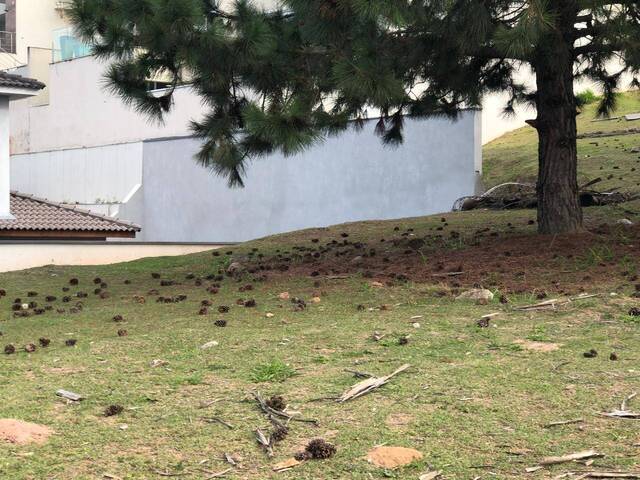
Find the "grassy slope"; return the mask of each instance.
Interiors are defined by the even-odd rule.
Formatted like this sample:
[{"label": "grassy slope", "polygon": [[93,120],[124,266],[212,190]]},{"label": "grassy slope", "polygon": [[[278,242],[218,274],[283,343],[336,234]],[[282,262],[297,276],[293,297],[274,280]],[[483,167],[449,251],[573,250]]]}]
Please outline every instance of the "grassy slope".
[{"label": "grassy slope", "polygon": [[[629,190],[636,191],[640,190],[640,154],[629,152],[633,147],[640,147],[640,134],[595,139],[578,139],[579,175],[581,184],[601,176],[605,180],[595,188],[604,190],[620,186],[623,191]],[[487,187],[510,181],[534,182],[537,174],[537,135],[532,127],[525,127],[500,137],[484,147],[484,181]],[[622,130],[632,128],[640,128],[640,121],[627,122],[623,119],[600,122],[593,122],[596,105],[588,105],[578,119],[578,130],[580,134],[602,131]],[[618,109],[613,116],[622,116],[626,114],[640,112],[640,94],[635,92],[620,95]]]},{"label": "grassy slope", "polygon": [[[108,474],[124,479],[161,478],[153,470],[179,473],[181,479],[205,479],[202,468],[215,473],[228,467],[221,459],[225,451],[242,457],[241,467],[228,474],[230,479],[416,478],[431,467],[442,470],[446,479],[473,478],[494,472],[497,478],[524,478],[524,469],[542,457],[595,448],[608,456],[595,464],[628,470],[637,468],[640,423],[599,418],[597,412],[612,409],[627,395],[639,389],[637,366],[640,343],[639,324],[625,313],[637,300],[622,296],[584,300],[554,312],[521,313],[496,301],[486,306],[456,302],[449,296],[439,297],[442,286],[410,283],[375,289],[370,281],[356,274],[343,279],[320,278],[320,288],[313,285],[315,278],[282,276],[256,283],[251,293],[238,293],[238,283],[227,279],[216,297],[184,278],[190,271],[202,277],[228,265],[232,256],[212,257],[209,253],[177,258],[152,259],[105,267],[52,267],[0,275],[0,285],[9,295],[0,301],[2,342],[23,345],[44,336],[53,339],[51,348],[0,357],[0,417],[18,418],[51,426],[57,433],[45,446],[1,446],[0,477],[16,479],[68,478],[97,480]],[[255,248],[269,257],[277,250],[294,252],[293,246],[313,247],[312,238],[343,240],[338,233],[348,231],[352,239],[379,243],[381,237],[393,238],[395,225],[425,233],[441,222],[438,217],[350,225],[273,237],[234,248],[233,257],[242,257]],[[48,293],[60,296],[70,277],[80,278],[80,290],[91,292],[96,275],[110,284],[111,298],[101,301],[91,294],[82,313],[14,319],[9,310],[12,299],[35,289],[39,304]],[[281,394],[305,416],[320,419],[320,428],[295,423],[288,438],[277,447],[275,459],[267,458],[254,441],[253,429],[269,426],[247,394],[256,388],[266,395]],[[344,369],[386,374],[405,362],[413,368],[371,395],[343,405],[314,399],[338,394],[356,381]],[[382,472],[362,459],[369,448],[381,443],[413,447],[425,453],[424,460],[397,472]],[[310,438],[323,436],[339,447],[334,459],[310,462],[287,473],[271,473],[270,465],[293,454]],[[492,222],[498,231],[513,221],[520,233],[533,230],[526,221],[531,211],[447,215],[455,228],[473,230]],[[290,364],[299,374],[280,383],[255,383],[254,367],[278,359]],[[197,316],[200,299],[231,306],[226,329],[212,325],[220,315]],[[309,300],[313,293],[321,293],[321,303],[311,303],[305,312],[292,312],[291,304],[276,297],[282,290]],[[544,354],[525,351],[512,343],[519,339],[561,343],[559,351]],[[179,304],[159,305],[146,293],[156,287],[164,295],[187,294],[189,300]],[[54,394],[59,387],[87,395],[80,404],[66,404]],[[574,425],[544,429],[550,421],[584,418],[584,429]],[[127,407],[122,416],[103,418],[104,407],[116,403]],[[501,311],[487,330],[474,325],[481,315]],[[159,287],[151,272],[182,283],[172,287]],[[233,430],[201,420],[215,415],[236,426]],[[256,298],[256,309],[235,306],[237,297]],[[594,222],[612,214],[610,210],[588,210]],[[357,311],[358,303],[369,307],[390,304],[390,310]],[[512,304],[536,301],[529,293],[512,297]],[[584,359],[581,353],[594,347],[601,353],[596,359]],[[388,336],[377,344],[369,338],[376,330]],[[398,346],[397,336],[411,334],[408,346]],[[153,359],[169,361],[168,367],[150,368]],[[220,345],[207,351],[198,347],[213,339]],[[581,467],[565,465],[551,469],[554,474]],[[63,346],[65,338],[78,338],[75,349]],[[608,291],[597,278],[589,289]],[[127,322],[116,325],[110,318],[121,313]],[[529,478],[551,478],[551,472],[537,472]],[[133,295],[147,296],[145,305],[134,302]],[[614,349],[621,357],[617,363],[607,359]],[[413,328],[410,319],[419,315],[420,329]],[[125,327],[130,335],[120,338],[115,333]],[[201,408],[202,401],[214,401],[209,407]],[[587,264],[584,273],[594,275]]]}]

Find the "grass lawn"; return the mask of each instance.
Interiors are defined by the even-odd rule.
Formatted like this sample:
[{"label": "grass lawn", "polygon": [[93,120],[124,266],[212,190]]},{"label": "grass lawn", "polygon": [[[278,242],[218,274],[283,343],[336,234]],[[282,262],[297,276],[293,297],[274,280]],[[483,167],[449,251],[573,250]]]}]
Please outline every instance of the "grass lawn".
[{"label": "grass lawn", "polygon": [[[640,133],[628,135],[617,135],[601,138],[582,138],[578,140],[579,178],[581,184],[599,177],[604,180],[593,188],[604,191],[613,188],[636,192],[640,190],[640,153],[631,151],[640,147]],[[527,126],[498,138],[484,147],[484,182],[487,187],[511,181],[535,182],[537,174],[537,132],[532,128]],[[634,129],[640,129],[640,121],[627,121],[623,118],[609,121],[594,122],[596,104],[589,104],[577,118],[579,135],[591,135],[597,132],[610,132]],[[618,99],[618,108],[613,117],[640,112],[640,92],[629,92],[620,95]]]},{"label": "grass lawn", "polygon": [[[0,416],[43,424],[56,431],[44,445],[1,444],[0,479],[203,479],[227,469],[226,479],[412,479],[436,469],[444,479],[505,478],[551,478],[569,471],[640,471],[640,420],[607,419],[598,414],[618,408],[623,399],[640,388],[640,318],[628,314],[640,301],[634,296],[639,265],[639,229],[597,226],[624,216],[638,220],[639,203],[587,212],[591,232],[574,238],[533,237],[532,212],[477,212],[385,222],[372,222],[280,235],[218,252],[183,257],[151,259],[104,267],[50,267],[0,275],[0,285],[8,294],[0,300],[2,345],[15,344],[18,353],[0,356]],[[318,426],[292,421],[287,438],[277,444],[270,459],[254,440],[257,427],[269,433],[271,424],[250,395],[256,390],[264,396],[283,395],[291,411],[319,421]],[[424,458],[396,471],[378,468],[364,460],[368,450],[380,444],[416,448]],[[412,367],[369,395],[343,404],[331,400],[358,381],[348,369],[384,376],[407,362]],[[311,460],[287,472],[273,473],[272,465],[297,453],[313,438],[323,438],[336,446],[337,454],[328,460]],[[592,449],[603,455],[592,466],[570,463],[524,473],[543,457]],[[550,310],[521,312],[515,306],[581,292],[601,294]],[[52,311],[23,318],[15,318],[10,308],[15,298],[47,306],[46,295],[56,296]],[[492,289],[495,299],[485,305],[453,299],[474,284]],[[207,280],[225,271],[236,260],[248,271],[241,276]],[[54,394],[61,387],[87,397],[71,404]],[[22,346],[49,337],[51,345],[26,354]],[[304,310],[278,297],[283,291],[307,301]],[[108,299],[93,294],[95,277],[107,283]],[[157,303],[157,297],[188,296],[182,303]],[[124,412],[105,418],[105,407],[122,404]],[[486,329],[476,325],[482,315],[497,313]],[[203,299],[213,302],[206,315],[198,315]],[[552,422],[578,419],[579,423],[546,428]],[[256,307],[238,306],[237,299],[255,299]],[[238,460],[235,467],[224,461],[225,452]],[[176,284],[164,287],[154,273]],[[640,411],[640,399],[630,402],[630,409]],[[524,262],[534,250],[539,253],[534,262]],[[218,306],[229,306],[229,313],[218,314]],[[591,349],[598,350],[595,358],[583,357]],[[217,295],[206,289],[220,282]],[[77,339],[75,347],[64,346],[67,339]],[[70,313],[79,300],[83,306],[77,313]],[[226,328],[214,325],[221,318],[227,321]],[[88,292],[88,298],[77,299],[77,292]],[[218,343],[206,350],[200,346],[213,341]],[[462,275],[444,275],[461,268]],[[507,245],[525,245],[522,251]]]}]

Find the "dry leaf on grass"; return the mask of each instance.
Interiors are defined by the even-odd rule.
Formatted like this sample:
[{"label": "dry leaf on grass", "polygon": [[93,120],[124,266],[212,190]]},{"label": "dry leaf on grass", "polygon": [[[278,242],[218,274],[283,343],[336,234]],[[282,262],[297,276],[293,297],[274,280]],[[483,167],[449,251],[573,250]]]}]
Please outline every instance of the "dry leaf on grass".
[{"label": "dry leaf on grass", "polygon": [[437,471],[433,472],[430,472],[420,475],[419,480],[433,480],[438,478],[442,473],[441,471]]},{"label": "dry leaf on grass", "polygon": [[289,459],[282,461],[278,463],[273,466],[273,471],[280,472],[288,470],[297,466],[303,463],[299,461],[294,458],[289,458]]}]

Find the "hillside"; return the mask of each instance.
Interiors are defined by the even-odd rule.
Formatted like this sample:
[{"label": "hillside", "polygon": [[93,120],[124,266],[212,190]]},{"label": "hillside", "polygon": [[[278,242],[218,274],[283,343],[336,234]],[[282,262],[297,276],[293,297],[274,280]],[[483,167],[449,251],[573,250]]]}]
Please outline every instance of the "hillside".
[{"label": "hillside", "polygon": [[[579,180],[581,185],[600,176],[604,180],[595,187],[600,190],[618,188],[622,191],[640,191],[640,120],[627,122],[624,118],[605,121],[594,121],[596,104],[589,104],[578,117],[578,135],[588,136],[578,140],[579,169]],[[502,183],[511,181],[534,182],[537,174],[537,135],[534,129],[527,126],[505,135],[486,145],[484,149],[484,171],[483,180],[487,188]],[[640,112],[640,92],[629,92],[620,95],[618,108],[613,117]],[[618,131],[630,130],[636,128],[638,133],[619,135],[614,134]],[[599,132],[614,135],[602,138],[590,138]]]},{"label": "hillside", "polygon": [[[0,479],[181,479],[280,480],[355,479],[592,478],[567,475],[576,471],[637,473],[639,432],[635,421],[603,417],[639,388],[637,368],[640,345],[638,228],[613,224],[640,205],[622,207],[586,209],[588,233],[557,237],[536,237],[533,211],[469,212],[381,222],[366,222],[288,233],[217,251],[182,257],[150,259],[103,267],[49,267],[0,275],[1,343],[0,374]],[[254,391],[286,407],[289,415],[319,423],[289,422],[269,453],[256,442],[257,429],[269,436],[276,428],[254,400]],[[305,461],[284,472],[273,472],[274,465],[291,457],[319,437],[337,448],[331,459]],[[334,399],[368,374],[385,376],[406,363],[411,367],[371,393],[344,404]],[[394,469],[377,466],[365,459],[376,445],[415,449],[411,464]],[[602,454],[590,465],[561,464],[526,473],[544,458],[589,450]],[[26,427],[15,428],[14,420],[36,423],[44,432],[37,443],[23,443]],[[478,285],[492,291],[483,301],[456,300],[457,296]],[[85,397],[77,403],[55,396],[60,388]],[[538,310],[521,310],[517,307],[554,299],[558,301]]]}]

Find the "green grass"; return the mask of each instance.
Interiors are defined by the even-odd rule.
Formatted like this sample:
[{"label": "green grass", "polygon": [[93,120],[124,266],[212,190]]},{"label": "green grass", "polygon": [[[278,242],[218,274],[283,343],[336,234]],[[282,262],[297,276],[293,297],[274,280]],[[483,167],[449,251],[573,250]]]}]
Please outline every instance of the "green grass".
[{"label": "green grass", "polygon": [[[0,479],[101,479],[108,475],[123,479],[159,479],[158,471],[176,474],[182,479],[201,479],[227,468],[224,453],[241,456],[240,466],[229,472],[227,479],[416,478],[430,468],[444,471],[444,478],[547,478],[581,466],[564,465],[530,475],[523,472],[543,457],[594,448],[606,455],[593,468],[632,470],[637,466],[640,423],[603,418],[597,413],[618,407],[623,398],[639,389],[640,324],[626,313],[639,302],[622,292],[611,297],[608,283],[599,278],[587,287],[605,294],[552,311],[518,312],[512,306],[536,301],[532,292],[511,296],[511,304],[476,305],[440,295],[443,286],[407,282],[380,289],[358,274],[334,278],[269,274],[267,281],[225,279],[217,296],[206,293],[207,280],[199,287],[184,277],[215,275],[233,258],[247,258],[254,249],[270,258],[277,250],[299,262],[297,246],[313,247],[312,238],[320,238],[322,243],[348,232],[350,241],[379,242],[394,236],[394,227],[428,233],[442,224],[439,216],[383,222],[367,222],[272,237],[225,250],[217,258],[208,253],[183,257],[150,259],[105,267],[49,267],[0,275],[0,285],[8,294],[0,300],[2,343],[23,346],[43,336],[52,339],[51,347],[0,357],[0,416],[49,425],[57,433],[43,446],[1,444]],[[268,458],[255,441],[254,429],[270,430],[269,422],[253,401],[252,392],[284,396],[291,410],[319,421],[319,426],[292,422],[289,436],[275,448],[275,458]],[[107,281],[111,297],[103,301],[91,293],[78,314],[68,314],[70,304],[54,303],[68,311],[18,319],[9,311],[13,299],[34,290],[41,306],[46,295],[61,297],[72,276],[81,281],[70,293],[92,292],[94,276]],[[496,231],[507,232],[509,222],[518,234],[533,233],[530,211],[446,215],[448,223],[462,233],[457,243],[425,246],[426,263],[448,249],[466,248],[469,234],[490,222]],[[398,471],[384,472],[362,459],[371,447],[382,444],[412,447],[424,453],[424,460]],[[273,473],[270,466],[300,450],[308,440],[321,436],[338,446],[334,459],[311,461],[286,473]],[[358,380],[347,369],[384,376],[406,362],[412,367],[373,393],[343,405],[326,398],[340,395]],[[583,260],[585,269],[603,258],[636,268],[638,257],[611,258],[603,246]],[[562,345],[558,351],[543,353],[526,350],[517,340],[552,342]],[[320,294],[321,301],[298,311],[278,293],[308,299]],[[148,291],[157,288],[163,296],[186,294],[186,302],[160,305]],[[597,223],[621,212],[614,209],[588,209],[588,222]],[[198,315],[201,300],[213,300],[212,313],[221,305],[230,306],[230,313]],[[86,400],[70,405],[54,394],[61,388],[82,394]],[[546,423],[583,417],[584,424],[545,429]],[[124,405],[124,413],[107,418],[102,415],[107,405]],[[483,315],[498,312],[488,328],[479,328],[476,321]],[[177,286],[161,287],[153,272],[178,282]],[[257,308],[239,307],[237,298],[255,298]],[[581,354],[593,348],[601,354],[589,360]],[[79,340],[75,348],[63,345],[69,337]],[[229,323],[223,328],[213,325],[222,316]],[[620,361],[607,360],[611,351],[617,351]],[[372,340],[374,330],[385,336],[379,342]],[[208,421],[216,416],[233,427]],[[111,320],[118,313],[126,319],[119,324]],[[205,350],[200,347],[213,340],[219,344]],[[254,285],[251,291],[238,292],[247,283]],[[117,330],[126,328],[128,336],[118,337]],[[134,300],[135,296],[145,296],[146,304]],[[566,268],[561,262],[548,268]]]},{"label": "green grass", "polygon": [[[593,188],[600,190],[619,188],[623,191],[632,191],[636,192],[640,190],[640,153],[634,153],[630,150],[640,146],[640,134],[599,138],[586,138],[578,140],[578,169],[580,185],[600,177],[604,180]],[[510,181],[535,182],[537,175],[537,132],[532,128],[527,126],[498,138],[484,147],[484,168],[483,178],[486,188]],[[627,122],[624,118],[608,121],[593,122],[597,103],[589,103],[578,117],[578,133],[583,134],[640,128],[640,121]],[[640,94],[636,92],[629,92],[620,95],[618,99],[618,109],[612,116],[623,116],[627,114],[640,112]]]},{"label": "green grass", "polygon": [[282,361],[277,359],[270,362],[257,365],[252,371],[251,376],[251,380],[256,383],[265,382],[283,382],[296,374],[295,370],[290,366]]}]

